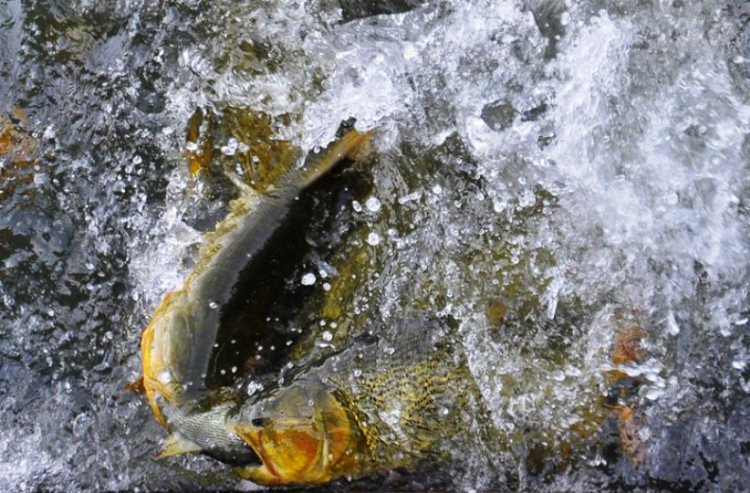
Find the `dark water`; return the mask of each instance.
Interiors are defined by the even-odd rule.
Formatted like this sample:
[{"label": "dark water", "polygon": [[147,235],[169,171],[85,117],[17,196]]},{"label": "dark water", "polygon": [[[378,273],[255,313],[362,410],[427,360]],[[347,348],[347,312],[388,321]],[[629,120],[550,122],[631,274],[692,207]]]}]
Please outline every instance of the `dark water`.
[{"label": "dark water", "polygon": [[[238,109],[270,115],[276,135],[307,151],[329,144],[342,121],[354,118],[359,129],[377,128],[371,191],[350,206],[353,248],[364,251],[366,268],[336,322],[391,319],[420,308],[457,321],[474,373],[499,431],[517,439],[519,428],[546,425],[560,436],[586,405],[609,393],[604,375],[610,369],[616,310],[637,313],[647,356],[625,370],[643,381],[636,399],[643,420],[637,432],[649,451],[637,467],[616,448],[616,435],[582,448],[577,459],[545,468],[533,459],[534,443],[523,444],[505,466],[511,489],[590,491],[599,490],[743,491],[750,480],[750,329],[748,323],[750,147],[750,9],[742,2],[549,1],[339,2],[335,0],[254,2],[148,1],[0,1],[0,150],[8,139],[0,164],[0,486],[9,491],[252,489],[221,466],[201,457],[154,461],[163,433],[141,398],[122,389],[140,373],[139,334],[165,290],[177,288],[196,255],[200,234],[225,213],[227,187],[196,183],[184,158],[188,121],[198,107],[219,115]],[[293,276],[316,275],[310,291],[321,297],[338,272],[313,255]],[[475,471],[450,487],[481,490],[499,483],[492,471]],[[217,160],[231,161],[236,151],[229,136],[215,144]],[[412,488],[430,482],[415,477]]]}]

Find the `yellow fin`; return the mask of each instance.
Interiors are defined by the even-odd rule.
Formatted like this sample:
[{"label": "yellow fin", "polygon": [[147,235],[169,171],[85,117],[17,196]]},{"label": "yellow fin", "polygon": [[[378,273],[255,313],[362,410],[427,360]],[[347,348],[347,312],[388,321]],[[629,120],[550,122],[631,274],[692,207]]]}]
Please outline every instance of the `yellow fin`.
[{"label": "yellow fin", "polygon": [[127,385],[122,390],[126,392],[141,393],[145,393],[145,389],[143,381],[143,376],[142,376]]},{"label": "yellow fin", "polygon": [[346,158],[353,158],[367,146],[374,131],[372,130],[362,133],[352,130],[330,146],[315,160],[315,164],[303,174],[301,188],[309,186],[316,181],[342,160]]},{"label": "yellow fin", "polygon": [[178,433],[175,432],[167,436],[164,442],[164,445],[161,452],[155,457],[158,459],[162,459],[171,456],[184,454],[188,453],[199,452],[202,450],[200,446],[182,436]]}]

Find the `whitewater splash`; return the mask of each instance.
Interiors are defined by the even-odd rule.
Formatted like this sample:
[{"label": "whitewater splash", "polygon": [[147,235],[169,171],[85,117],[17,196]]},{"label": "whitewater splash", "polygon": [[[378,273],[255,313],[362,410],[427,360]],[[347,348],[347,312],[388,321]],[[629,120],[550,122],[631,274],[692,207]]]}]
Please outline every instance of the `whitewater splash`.
[{"label": "whitewater splash", "polygon": [[[185,161],[187,121],[199,106],[220,114],[236,107],[272,116],[276,135],[309,151],[328,145],[342,121],[353,118],[358,129],[378,128],[370,193],[347,204],[359,232],[352,240],[368,264],[339,320],[320,320],[320,341],[337,343],[328,329],[365,316],[385,322],[424,307],[456,322],[496,427],[511,437],[545,422],[559,433],[581,417],[580,408],[606,394],[618,311],[633,313],[646,333],[643,362],[626,370],[642,378],[640,438],[649,445],[648,456],[639,468],[593,448],[570,468],[539,472],[512,453],[500,467],[516,487],[580,490],[629,484],[658,488],[741,489],[750,471],[750,385],[748,309],[748,237],[750,38],[745,2],[613,2],[513,1],[395,2],[398,12],[377,12],[344,0],[300,2],[74,2],[65,7],[15,0],[0,8],[0,105],[3,118],[24,107],[29,120],[14,127],[36,141],[40,152],[22,180],[8,157],[0,157],[0,233],[0,410],[0,482],[8,490],[251,488],[202,457],[154,462],[161,431],[141,399],[121,390],[139,371],[138,339],[142,328],[164,292],[177,286],[195,258],[201,233],[224,214],[226,203],[190,178]],[[294,280],[320,295],[340,273],[319,257],[310,257]],[[473,470],[454,486],[480,490],[498,482],[497,471]],[[224,163],[246,150],[228,137],[214,151]]]}]

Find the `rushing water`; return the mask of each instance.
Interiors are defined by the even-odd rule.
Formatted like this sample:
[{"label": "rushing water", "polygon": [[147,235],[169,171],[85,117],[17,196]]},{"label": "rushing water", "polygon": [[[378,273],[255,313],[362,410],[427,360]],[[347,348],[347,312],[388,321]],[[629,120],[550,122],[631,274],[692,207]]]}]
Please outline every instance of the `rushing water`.
[{"label": "rushing water", "polygon": [[[509,451],[492,472],[475,467],[456,477],[453,487],[570,490],[635,487],[743,491],[750,480],[750,326],[748,319],[750,176],[750,8],[740,1],[458,0],[440,2],[324,0],[225,1],[4,1],[0,1],[0,150],[12,132],[14,145],[0,159],[0,487],[5,491],[254,488],[202,456],[154,461],[163,432],[140,397],[122,389],[140,373],[139,334],[165,290],[177,288],[196,255],[200,234],[225,213],[227,186],[206,189],[189,174],[185,157],[188,123],[197,107],[219,114],[235,110],[269,114],[276,136],[309,151],[330,143],[342,121],[354,118],[358,129],[377,128],[367,192],[346,202],[350,246],[363,272],[334,323],[365,317],[384,323],[383,338],[399,341],[387,322],[422,309],[455,321],[496,428],[509,439]],[[648,447],[639,465],[595,436],[566,463],[531,461],[541,441],[558,437],[607,391],[607,372],[620,318],[634,317],[644,334],[642,360],[625,371],[644,380],[637,397],[639,439]],[[289,281],[321,297],[339,274],[322,252],[309,254]],[[214,143],[222,160],[250,151],[228,140]],[[548,434],[535,438],[533,431],[546,426]]]}]

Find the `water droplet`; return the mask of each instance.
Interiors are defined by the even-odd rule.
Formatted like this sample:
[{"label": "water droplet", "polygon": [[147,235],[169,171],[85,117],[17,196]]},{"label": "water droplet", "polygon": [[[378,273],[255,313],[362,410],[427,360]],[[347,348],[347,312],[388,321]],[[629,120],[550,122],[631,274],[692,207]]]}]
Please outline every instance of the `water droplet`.
[{"label": "water droplet", "polygon": [[333,338],[333,334],[332,333],[328,331],[324,331],[322,335],[323,341],[324,339],[327,343],[328,342],[332,341]]},{"label": "water droplet", "polygon": [[331,287],[332,286],[328,283],[324,283],[323,286],[324,291],[330,291]]},{"label": "water droplet", "polygon": [[398,198],[398,203],[402,205],[411,201],[419,200],[422,196],[422,192],[421,191],[417,191]]},{"label": "water droplet", "polygon": [[438,184],[437,184],[432,187],[431,192],[436,195],[441,195],[443,191],[443,188]]},{"label": "water droplet", "polygon": [[256,382],[250,382],[247,387],[247,393],[248,395],[252,395],[259,391],[263,391],[263,387],[260,383]]},{"label": "water droplet", "polygon": [[210,307],[208,308],[214,309],[218,308],[218,303],[214,301],[210,301],[208,305]]},{"label": "water droplet", "polygon": [[675,336],[679,334],[680,330],[675,318],[674,313],[670,310],[667,315],[666,323],[667,325],[667,330],[669,334]]},{"label": "water droplet", "polygon": [[379,211],[381,208],[381,203],[379,199],[373,196],[368,198],[365,203],[365,207],[366,207],[368,211],[375,213]]},{"label": "water droplet", "polygon": [[312,273],[307,273],[302,277],[301,282],[301,284],[307,286],[313,285],[316,281],[316,276]]},{"label": "water droplet", "polygon": [[169,384],[171,381],[171,374],[167,369],[159,374],[157,378],[160,383],[165,384]]},{"label": "water droplet", "polygon": [[646,398],[653,401],[659,399],[665,392],[666,391],[662,388],[654,387],[648,390],[645,394]]},{"label": "water droplet", "polygon": [[228,141],[226,146],[221,147],[221,152],[228,156],[233,156],[236,152],[238,148],[239,142],[234,138],[230,138]]},{"label": "water droplet", "polygon": [[354,200],[353,202],[352,200],[352,207],[356,212],[360,212],[363,210],[361,205],[358,201]]},{"label": "water droplet", "polygon": [[378,245],[380,242],[380,237],[377,233],[373,232],[372,232],[368,234],[367,240],[366,240],[369,245],[374,246]]}]

